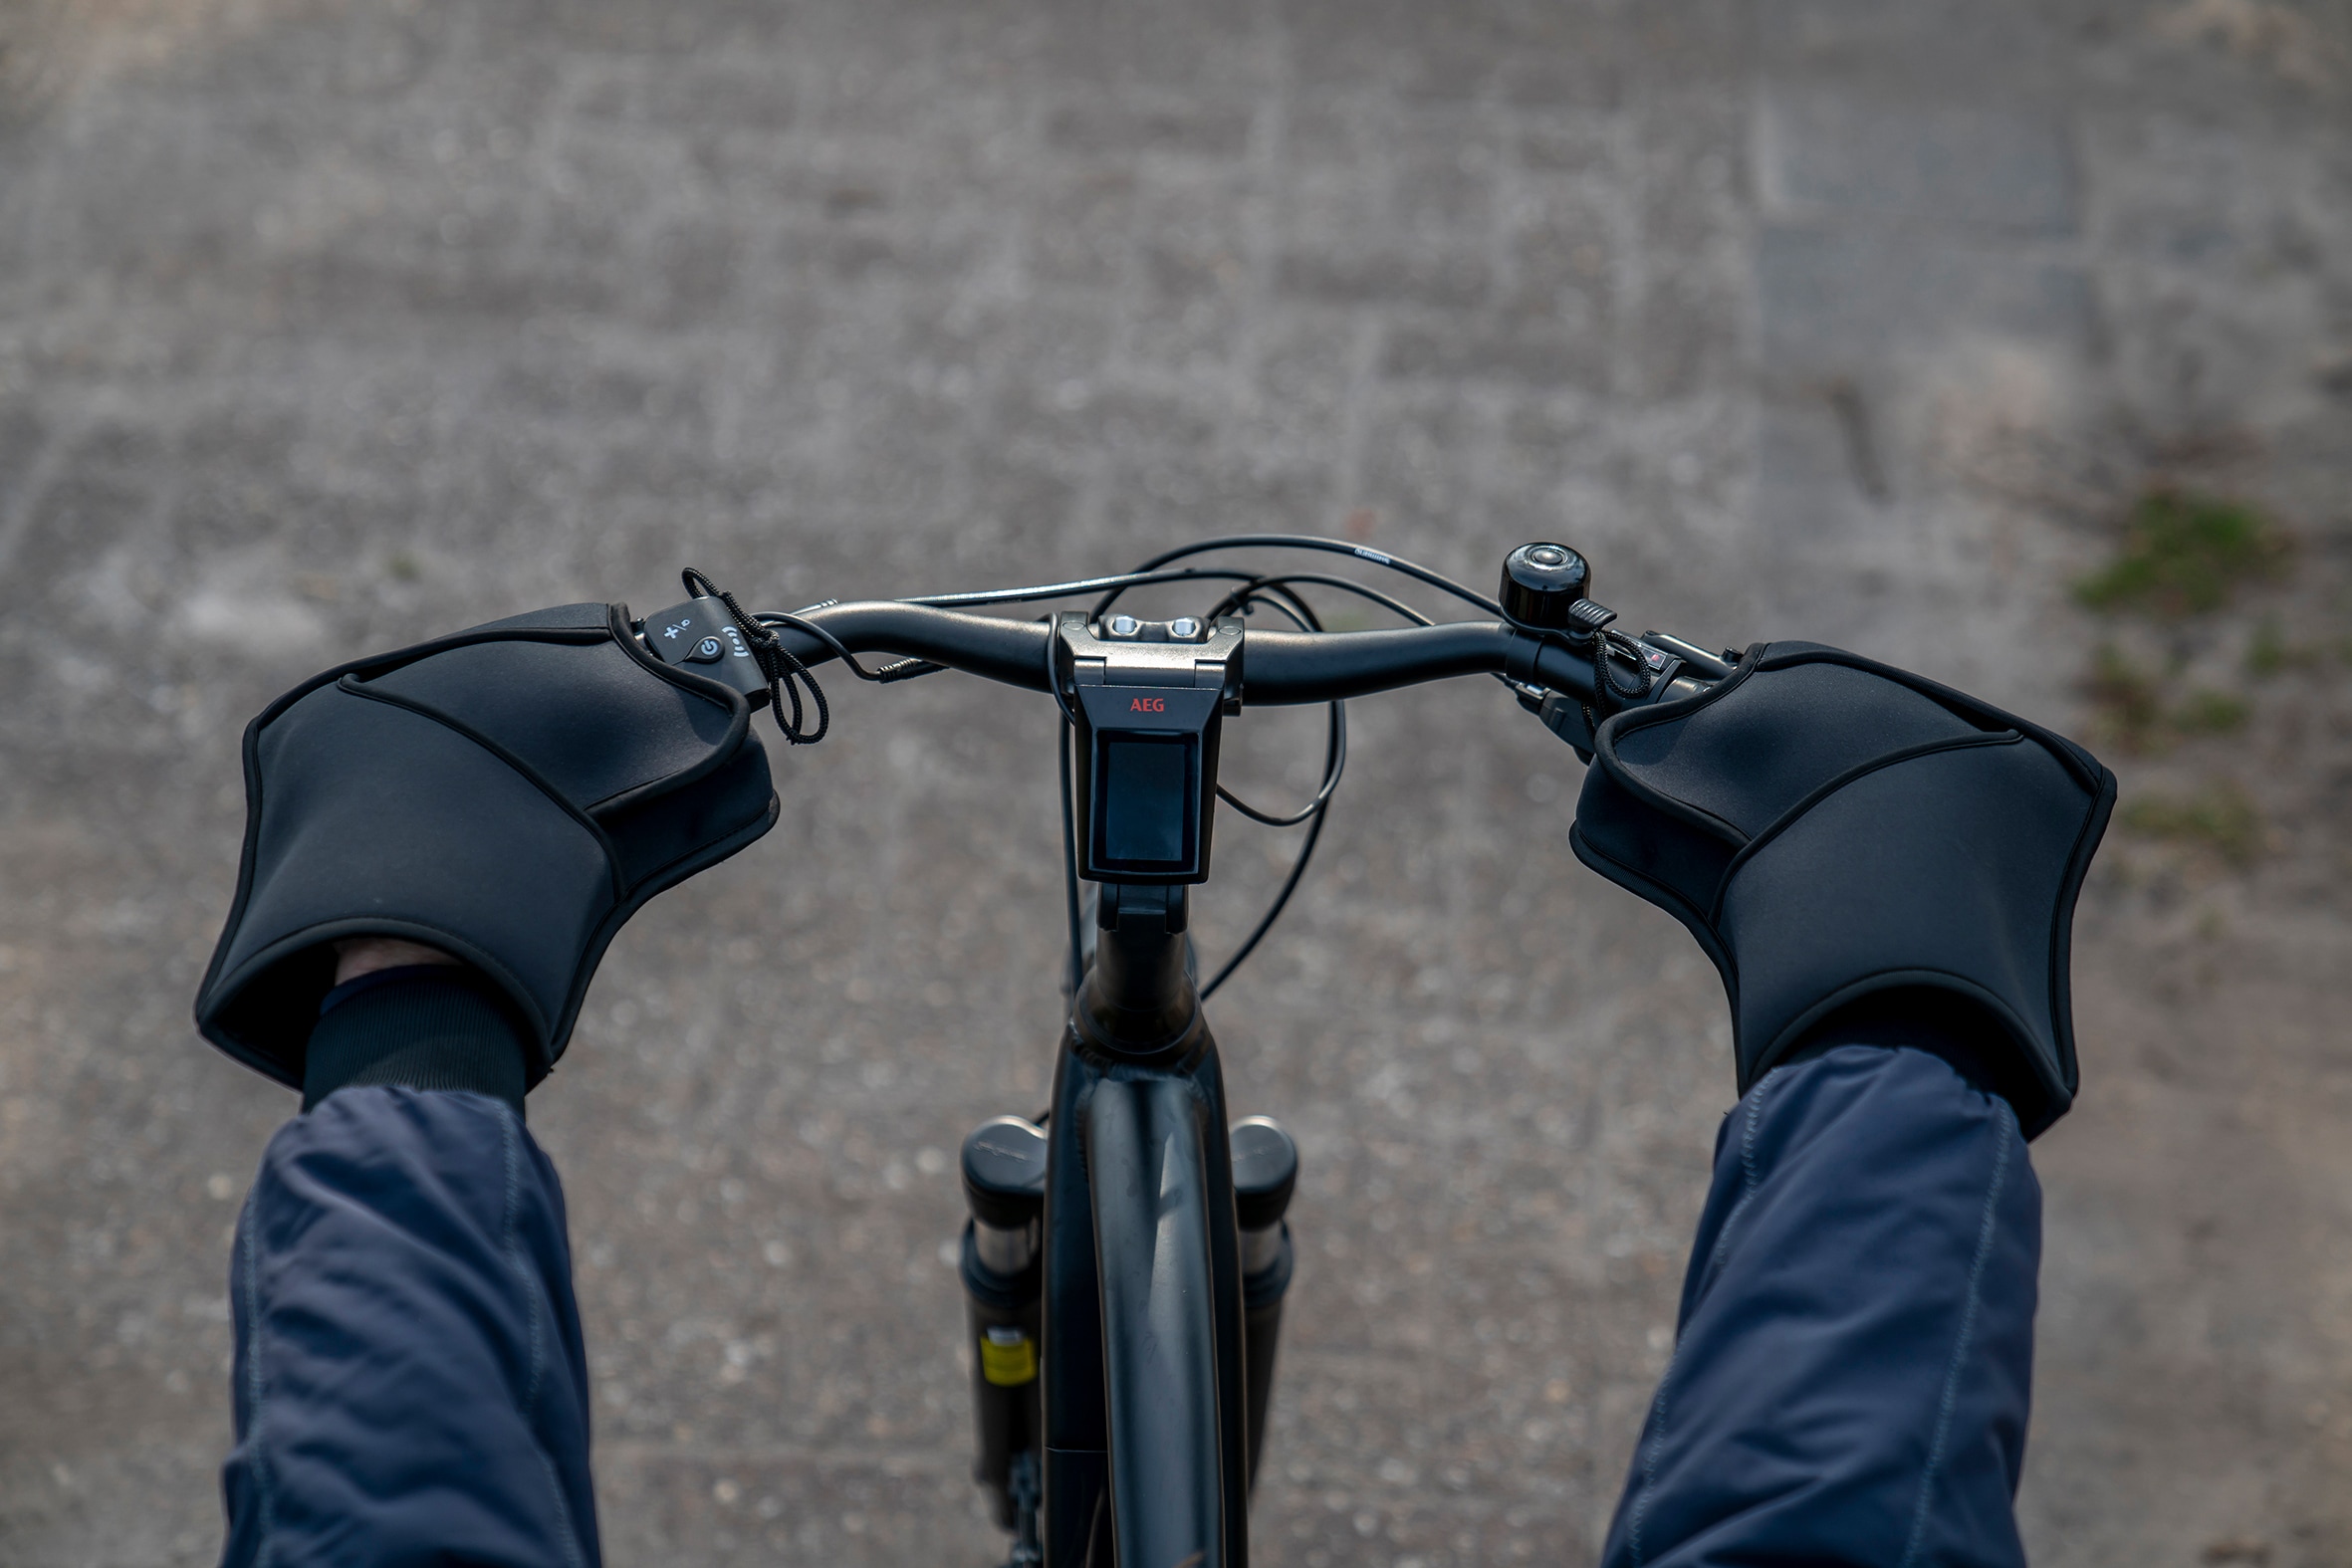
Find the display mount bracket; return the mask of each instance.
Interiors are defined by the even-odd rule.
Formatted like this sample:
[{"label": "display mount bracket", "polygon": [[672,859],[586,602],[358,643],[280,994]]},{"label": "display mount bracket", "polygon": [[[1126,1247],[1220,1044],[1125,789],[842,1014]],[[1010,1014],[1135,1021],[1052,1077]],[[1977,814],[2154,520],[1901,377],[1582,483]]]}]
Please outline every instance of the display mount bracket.
[{"label": "display mount bracket", "polygon": [[1123,614],[1092,623],[1080,612],[1064,612],[1057,618],[1056,678],[1077,730],[1072,784],[1080,876],[1094,882],[1150,884],[1199,883],[1208,877],[1222,717],[1240,708],[1244,622],[1239,617],[1145,621]]}]

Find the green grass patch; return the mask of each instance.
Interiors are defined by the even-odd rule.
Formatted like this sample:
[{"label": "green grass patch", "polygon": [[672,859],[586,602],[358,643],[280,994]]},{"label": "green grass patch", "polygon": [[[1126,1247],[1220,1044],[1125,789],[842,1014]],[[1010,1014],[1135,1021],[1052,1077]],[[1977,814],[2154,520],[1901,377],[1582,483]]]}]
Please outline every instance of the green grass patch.
[{"label": "green grass patch", "polygon": [[[2325,643],[2288,641],[2276,616],[2265,616],[2257,625],[2248,643],[2245,661],[2246,671],[2258,678],[2267,678],[2290,670],[2315,668],[2327,660],[2330,650]],[[2348,659],[2352,659],[2352,638],[2342,639],[2341,650]]]},{"label": "green grass patch", "polygon": [[2086,689],[2095,710],[2097,727],[2102,737],[2129,753],[2161,752],[2192,736],[2227,734],[2242,728],[2251,717],[2251,703],[2234,693],[2206,688],[2197,689],[2175,702],[2164,677],[2134,664],[2110,643],[2098,648]]},{"label": "green grass patch", "polygon": [[2214,850],[2233,865],[2248,865],[2259,855],[2264,835],[2259,809],[2245,791],[2232,781],[2213,783],[2185,797],[2156,792],[2137,795],[2123,803],[2116,818],[2127,829],[2141,835],[2199,845]]},{"label": "green grass patch", "polygon": [[2287,643],[2276,617],[2268,615],[2259,622],[2248,645],[2245,661],[2248,672],[2258,677],[2268,677],[2282,672],[2295,662],[2296,650]]},{"label": "green grass patch", "polygon": [[2087,688],[2098,717],[2099,727],[2126,750],[2135,752],[2153,749],[2165,731],[2161,686],[2156,677],[2134,665],[2110,643],[2098,648]]},{"label": "green grass patch", "polygon": [[2171,716],[2173,724],[2184,732],[2213,734],[2231,732],[2242,727],[2250,716],[2250,706],[2245,700],[2229,693],[2212,690],[2200,690],[2193,693]]},{"label": "green grass patch", "polygon": [[2130,509],[2120,553],[2112,563],[2075,584],[2076,597],[2086,606],[2103,611],[2136,610],[2171,619],[2220,609],[2240,582],[2277,574],[2290,548],[2287,536],[2263,511],[2249,503],[2161,486],[2146,490]]}]

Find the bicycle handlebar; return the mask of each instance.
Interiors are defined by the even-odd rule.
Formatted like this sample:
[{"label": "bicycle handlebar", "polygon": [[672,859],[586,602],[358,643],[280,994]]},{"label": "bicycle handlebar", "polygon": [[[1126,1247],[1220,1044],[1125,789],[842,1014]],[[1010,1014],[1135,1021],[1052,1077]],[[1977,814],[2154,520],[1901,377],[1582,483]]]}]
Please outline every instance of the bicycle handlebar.
[{"label": "bicycle handlebar", "polygon": [[[834,602],[799,612],[795,618],[820,626],[851,653],[892,653],[921,659],[1011,685],[1042,692],[1051,690],[1047,655],[1052,641],[1052,625],[1041,621],[1015,621],[893,600]],[[819,637],[792,625],[772,627],[788,651],[806,665],[815,666],[836,657],[836,650]]]},{"label": "bicycle handlebar", "polygon": [[1455,676],[1505,672],[1517,650],[1542,669],[1540,683],[1588,699],[1592,689],[1591,662],[1574,658],[1565,648],[1500,621],[1467,621],[1428,626],[1353,632],[1302,633],[1274,631],[1250,633],[1245,641],[1244,704],[1279,705],[1327,702]]},{"label": "bicycle handlebar", "polygon": [[[1559,641],[1498,621],[1466,621],[1403,628],[1332,632],[1249,631],[1243,645],[1242,698],[1245,706],[1313,704],[1361,696],[1438,679],[1509,671],[1528,681],[1584,701],[1594,692],[1592,659]],[[835,602],[800,612],[795,618],[821,628],[849,653],[892,653],[921,659],[1029,690],[1050,691],[1049,654],[1054,635],[1050,622],[1003,619],[902,601]],[[805,665],[817,666],[837,656],[835,647],[801,626],[774,626],[786,648]],[[1682,680],[1704,679],[1707,672],[1690,672]]]},{"label": "bicycle handlebar", "polygon": [[[1055,697],[1063,715],[1062,801],[1072,986],[1083,971],[1077,882],[1151,889],[1206,881],[1215,798],[1273,827],[1310,824],[1290,877],[1259,926],[1200,995],[1211,994],[1263,937],[1306,866],[1346,755],[1343,701],[1436,679],[1496,675],[1527,711],[1588,763],[1612,712],[1701,694],[1733,674],[1738,659],[1653,630],[1632,638],[1613,628],[1614,612],[1588,599],[1589,563],[1564,546],[1525,545],[1506,561],[1502,595],[1491,601],[1408,563],[1378,559],[1471,601],[1492,618],[1430,624],[1409,606],[1346,580],[1305,572],[1263,578],[1221,570],[1173,572],[1166,580],[1243,577],[1249,587],[1228,592],[1222,606],[1289,600],[1294,622],[1312,626],[1315,617],[1289,589],[1303,582],[1357,592],[1418,625],[1369,631],[1251,630],[1240,617],[1182,616],[1163,622],[1107,613],[1118,589],[1156,579],[1151,571],[938,600],[827,601],[791,614],[750,615],[699,571],[684,573],[692,598],[634,625],[653,657],[732,686],[755,704],[777,704],[777,726],[793,745],[822,739],[828,724],[825,700],[809,670],[842,658],[861,678],[887,682],[950,668]],[[1215,781],[1221,718],[1244,707],[1330,704],[1323,785],[1306,808],[1284,816],[1249,807]],[[1001,618],[950,605],[1063,598],[1109,588],[1091,615],[1065,611],[1047,621]],[[1335,542],[1283,538],[1285,548],[1344,549]],[[858,654],[895,654],[901,661],[869,671]],[[816,724],[803,730],[803,694],[815,699]],[[1145,993],[1167,979],[1150,971]]]}]

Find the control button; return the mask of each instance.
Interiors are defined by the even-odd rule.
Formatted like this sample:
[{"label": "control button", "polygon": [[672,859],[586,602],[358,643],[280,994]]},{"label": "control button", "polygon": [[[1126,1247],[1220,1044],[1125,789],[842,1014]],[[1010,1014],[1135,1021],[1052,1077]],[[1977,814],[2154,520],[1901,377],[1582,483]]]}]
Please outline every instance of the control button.
[{"label": "control button", "polygon": [[1134,617],[1123,613],[1112,617],[1108,624],[1108,630],[1112,636],[1123,638],[1135,636],[1140,629],[1140,622]]},{"label": "control button", "polygon": [[1194,617],[1186,616],[1177,618],[1169,623],[1168,630],[1171,637],[1180,640],[1192,640],[1201,633],[1201,622]]},{"label": "control button", "polygon": [[693,666],[699,674],[718,680],[748,694],[767,691],[768,683],[753,646],[722,605],[711,599],[694,598],[672,606],[642,621],[642,641],[667,666]]}]

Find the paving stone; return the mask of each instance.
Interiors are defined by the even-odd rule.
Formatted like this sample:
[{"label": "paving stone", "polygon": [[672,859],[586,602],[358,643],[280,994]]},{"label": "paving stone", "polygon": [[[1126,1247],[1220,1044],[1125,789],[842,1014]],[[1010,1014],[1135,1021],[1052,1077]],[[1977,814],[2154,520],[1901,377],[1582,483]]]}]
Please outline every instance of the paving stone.
[{"label": "paving stone", "polygon": [[1375,250],[1344,246],[1327,249],[1299,247],[1280,257],[1277,275],[1279,293],[1309,303],[1343,305],[1393,305],[1459,308],[1477,305],[1487,297],[1493,272],[1483,255],[1461,251],[1411,251],[1382,247]]},{"label": "paving stone", "polygon": [[1540,387],[1563,386],[1597,387],[1605,382],[1607,362],[1606,329],[1588,305],[1578,309],[1549,312],[1561,325],[1535,332],[1507,321],[1467,329],[1453,324],[1401,326],[1390,335],[1381,363],[1382,374],[1402,378],[1425,377],[1451,381],[1503,380]]},{"label": "paving stone", "polygon": [[1822,213],[1842,218],[1919,223],[1960,229],[1981,228],[2048,238],[2071,234],[2076,226],[2075,178],[2064,123],[2057,115],[2029,110],[1873,102],[1808,88],[1770,94],[1764,100],[1759,135],[1762,197],[1775,214]]},{"label": "paving stone", "polygon": [[1906,347],[1968,334],[2004,336],[2087,355],[2098,338],[2099,325],[2090,279],[2080,266],[2036,257],[1971,250],[1881,231],[1765,224],[1757,236],[1756,267],[1764,363],[1774,372],[1793,375],[1853,368],[1881,361]]},{"label": "paving stone", "polygon": [[1180,101],[1154,107],[1124,99],[1102,104],[1074,105],[1054,111],[1048,117],[1045,137],[1048,147],[1092,153],[1152,153],[1227,160],[1239,156],[1248,144],[1252,115],[1248,104],[1225,108]]},{"label": "paving stone", "polygon": [[1973,100],[2031,104],[2060,89],[2067,73],[2066,27],[2075,16],[2067,8],[2026,4],[2018,0],[1895,0],[1881,5],[1867,0],[1795,0],[1772,11],[1768,25],[1759,25],[1752,36],[1759,56],[1775,78],[1790,81],[1881,84],[1948,93],[1957,89]]}]

